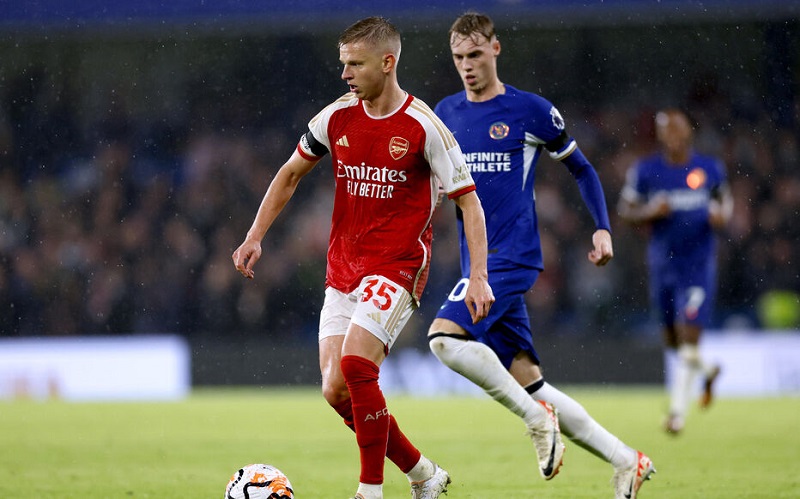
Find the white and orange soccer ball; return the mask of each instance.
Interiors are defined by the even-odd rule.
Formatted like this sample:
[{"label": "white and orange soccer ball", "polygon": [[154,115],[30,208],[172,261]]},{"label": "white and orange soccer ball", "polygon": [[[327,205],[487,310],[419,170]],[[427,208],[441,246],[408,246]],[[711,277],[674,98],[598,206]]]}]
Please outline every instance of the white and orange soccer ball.
[{"label": "white and orange soccer ball", "polygon": [[224,499],[294,499],[292,486],[285,474],[275,467],[267,464],[251,464],[240,469],[234,473],[225,489]]}]

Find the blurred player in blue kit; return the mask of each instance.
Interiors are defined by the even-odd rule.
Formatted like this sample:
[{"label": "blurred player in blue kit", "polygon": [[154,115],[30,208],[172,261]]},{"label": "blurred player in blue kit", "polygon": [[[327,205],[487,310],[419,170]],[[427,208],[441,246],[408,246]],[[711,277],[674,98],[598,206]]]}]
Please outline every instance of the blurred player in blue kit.
[{"label": "blurred player in blue kit", "polygon": [[707,325],[711,315],[716,283],[716,230],[724,227],[731,218],[733,203],[722,162],[715,158],[699,154],[693,148],[693,128],[688,116],[679,109],[665,109],[655,115],[656,136],[662,147],[662,151],[643,159],[629,170],[618,208],[621,217],[634,224],[648,224],[651,230],[647,256],[650,278],[651,301],[658,309],[664,328],[664,338],[668,352],[677,352],[674,375],[670,389],[670,408],[664,424],[665,431],[676,435],[682,430],[697,374],[703,375],[703,390],[700,400],[700,408],[708,408],[713,396],[713,385],[720,372],[719,366],[706,362],[699,353],[698,344],[703,328]]},{"label": "blurred player in blue kit", "polygon": [[[489,280],[496,300],[486,319],[474,325],[463,300],[470,266],[460,213],[458,217],[462,277],[440,309],[429,330],[430,348],[441,362],[478,385],[497,401],[521,418],[530,430],[532,418],[541,402],[552,404],[556,410],[562,433],[577,444],[611,464],[614,468],[613,483],[616,498],[635,498],[641,485],[655,471],[651,460],[644,454],[629,447],[595,421],[580,404],[545,381],[540,370],[540,360],[534,348],[530,323],[524,296],[533,286],[543,266],[534,195],[534,172],[540,154],[545,150],[555,159],[562,162],[573,176],[596,225],[587,259],[599,266],[605,266],[614,255],[605,197],[597,173],[565,129],[565,123],[557,109],[543,97],[514,88],[499,81],[496,62],[501,50],[492,20],[485,15],[469,12],[457,18],[448,33],[453,60],[465,90],[445,98],[435,107],[435,112],[453,132],[461,147],[486,214]],[[540,462],[540,471],[545,480],[554,477],[561,463],[561,452],[553,463]]]}]

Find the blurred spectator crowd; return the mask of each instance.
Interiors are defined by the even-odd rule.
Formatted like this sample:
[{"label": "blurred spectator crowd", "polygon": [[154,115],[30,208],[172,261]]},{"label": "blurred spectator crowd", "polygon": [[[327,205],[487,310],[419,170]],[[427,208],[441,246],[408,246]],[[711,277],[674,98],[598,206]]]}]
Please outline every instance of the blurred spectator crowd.
[{"label": "blurred spectator crowd", "polygon": [[[154,333],[231,336],[265,334],[314,342],[322,297],[333,182],[328,159],[303,181],[293,199],[263,243],[263,255],[253,281],[243,279],[232,267],[230,255],[245,235],[271,177],[291,153],[308,120],[325,104],[272,99],[273,85],[220,99],[187,97],[189,110],[183,119],[140,121],[123,97],[109,96],[106,110],[92,123],[75,106],[78,90],[58,84],[58,76],[32,66],[9,79],[0,104],[0,336]],[[624,106],[573,101],[558,104],[571,132],[600,173],[612,217],[616,257],[607,269],[595,269],[586,259],[593,226],[566,168],[543,158],[537,172],[537,203],[541,220],[546,269],[529,298],[536,333],[580,336],[599,332],[620,337],[654,334],[647,304],[644,230],[626,226],[616,216],[615,209],[626,171],[640,155],[654,151],[653,105]],[[721,157],[727,166],[735,201],[734,221],[720,237],[720,282],[715,328],[766,328],[758,300],[773,290],[799,292],[800,128],[796,120],[777,120],[762,104],[743,106],[723,91],[686,91],[682,103],[698,123],[697,149]],[[458,263],[452,203],[444,203],[436,213],[433,269],[419,319],[411,324],[420,334],[406,334],[406,341],[423,341],[422,329],[456,280]],[[432,105],[444,95],[418,95]],[[329,101],[346,90],[342,85],[329,92]],[[789,115],[797,116],[800,109],[793,101]]]}]

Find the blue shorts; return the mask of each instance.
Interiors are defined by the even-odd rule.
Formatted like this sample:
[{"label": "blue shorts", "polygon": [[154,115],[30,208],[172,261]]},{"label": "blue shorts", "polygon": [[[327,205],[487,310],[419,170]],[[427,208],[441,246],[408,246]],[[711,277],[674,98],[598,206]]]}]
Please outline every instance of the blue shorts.
[{"label": "blue shorts", "polygon": [[437,318],[447,319],[457,324],[467,331],[474,339],[490,347],[498,356],[503,365],[508,369],[515,356],[521,351],[529,353],[536,364],[540,362],[533,345],[532,334],[524,294],[531,289],[540,272],[534,268],[510,271],[489,271],[489,282],[495,297],[495,302],[491,308],[487,317],[477,324],[473,324],[470,314],[464,302],[468,279],[463,277],[455,286],[437,314]]},{"label": "blue shorts", "polygon": [[676,324],[690,324],[705,328],[708,324],[711,318],[715,294],[716,268],[712,265],[707,265],[700,268],[696,268],[689,272],[685,271],[681,272],[670,271],[666,272],[652,272],[651,277],[651,300],[657,306],[660,313],[660,319],[664,325],[671,328]]}]

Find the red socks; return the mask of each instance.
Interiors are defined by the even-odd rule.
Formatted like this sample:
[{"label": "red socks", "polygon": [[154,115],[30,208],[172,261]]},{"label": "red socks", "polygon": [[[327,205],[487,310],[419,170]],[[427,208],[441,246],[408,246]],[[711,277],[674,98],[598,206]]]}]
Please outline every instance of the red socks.
[{"label": "red socks", "polygon": [[395,463],[402,472],[407,474],[420,460],[422,456],[420,451],[412,444],[399,428],[395,418],[390,415],[389,435],[386,455],[391,461]]},{"label": "red socks", "polygon": [[359,356],[348,355],[341,358],[341,369],[351,397],[352,405],[352,414],[356,435],[356,439],[360,449],[361,465],[361,471],[360,482],[367,484],[383,484],[384,459],[386,455],[390,425],[390,417],[386,403],[378,382],[379,374],[379,367],[372,362]]},{"label": "red socks", "polygon": [[[407,438],[400,429],[394,417],[390,414],[389,434],[388,437],[386,457],[390,459],[404,473],[408,473],[419,461],[421,457],[421,453]],[[343,418],[344,422],[351,430],[355,430],[353,419],[352,402],[349,398],[332,407]]]},{"label": "red socks", "polygon": [[357,442],[360,448],[361,466],[360,482],[367,484],[382,484],[384,463],[387,446],[389,427],[389,415],[385,400],[378,384],[379,372],[379,367],[372,362],[359,356],[348,355],[341,358],[341,369],[352,400],[352,410]]}]

